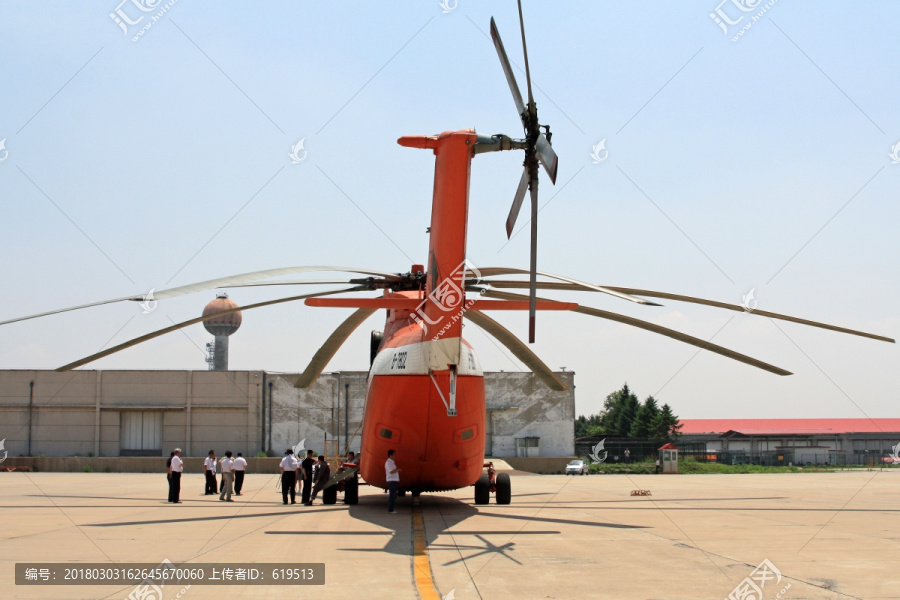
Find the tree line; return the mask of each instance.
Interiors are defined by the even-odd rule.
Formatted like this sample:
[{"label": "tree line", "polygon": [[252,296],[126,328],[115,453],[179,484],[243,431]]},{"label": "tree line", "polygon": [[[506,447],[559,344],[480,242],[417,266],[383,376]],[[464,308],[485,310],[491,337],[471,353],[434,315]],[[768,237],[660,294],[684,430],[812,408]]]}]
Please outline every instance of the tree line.
[{"label": "tree line", "polygon": [[661,408],[653,397],[649,395],[642,404],[626,382],[621,389],[606,396],[603,408],[599,413],[586,417],[582,415],[575,420],[575,438],[594,435],[615,434],[637,438],[660,440],[675,441],[680,433],[679,419],[668,404],[663,404]]}]

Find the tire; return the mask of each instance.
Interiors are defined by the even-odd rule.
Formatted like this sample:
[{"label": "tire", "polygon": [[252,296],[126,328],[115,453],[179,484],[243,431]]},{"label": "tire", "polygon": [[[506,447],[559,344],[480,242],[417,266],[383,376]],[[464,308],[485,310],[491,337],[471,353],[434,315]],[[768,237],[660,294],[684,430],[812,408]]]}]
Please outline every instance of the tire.
[{"label": "tire", "polygon": [[490,482],[488,474],[485,471],[479,478],[475,485],[475,505],[484,505],[489,504],[490,498]]},{"label": "tire", "polygon": [[500,505],[508,505],[511,501],[511,487],[510,478],[507,473],[501,473],[496,475],[496,494],[495,492],[496,503]]},{"label": "tire", "polygon": [[383,338],[383,332],[379,331],[372,331],[370,339],[370,368],[374,363],[375,359],[381,346]]},{"label": "tire", "polygon": [[336,484],[322,490],[322,498],[323,504],[327,505],[331,505],[336,504],[337,498],[337,494],[338,490]]},{"label": "tire", "polygon": [[352,476],[345,480],[344,499],[345,504],[352,505],[358,505],[358,494],[359,484],[355,477]]}]

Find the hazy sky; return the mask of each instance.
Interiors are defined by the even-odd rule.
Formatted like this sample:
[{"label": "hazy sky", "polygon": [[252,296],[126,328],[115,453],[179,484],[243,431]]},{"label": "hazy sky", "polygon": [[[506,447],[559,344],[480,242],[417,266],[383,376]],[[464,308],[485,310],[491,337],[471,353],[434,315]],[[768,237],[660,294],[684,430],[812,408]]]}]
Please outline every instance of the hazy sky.
[{"label": "hazy sky", "polygon": [[[440,3],[178,2],[143,12],[131,1],[61,3],[0,2],[0,193],[0,319],[254,270],[295,265],[339,265],[400,272],[425,259],[432,187],[432,154],[396,145],[398,136],[473,127],[481,132],[520,135],[521,128],[487,30],[494,15],[513,61],[522,65],[516,8],[513,1]],[[889,156],[900,135],[897,24],[898,2],[759,4],[746,13],[730,0],[717,8],[732,24],[725,33],[711,18],[716,2],[524,2],[530,58],[541,122],[550,124],[561,167],[555,189],[543,178],[539,268],[600,284],[656,289],[739,303],[752,288],[759,307],[897,337],[900,333],[897,297],[900,167]],[[898,417],[898,346],[741,314],[669,302],[659,308],[637,306],[599,294],[555,295],[678,329],[794,371],[791,377],[776,376],[647,332],[577,314],[539,314],[537,353],[552,367],[576,371],[578,413],[596,413],[605,395],[627,381],[642,399],[652,393],[683,417]],[[108,346],[200,314],[212,291],[166,302],[146,316],[135,303],[108,306],[0,327],[0,368],[54,368]],[[299,372],[347,311],[290,304],[245,312],[243,328],[231,338],[231,368]],[[472,165],[468,258],[477,266],[528,266],[528,231],[506,243],[504,223],[521,168],[520,153],[478,155]],[[94,363],[93,368],[203,369],[207,333],[199,324]],[[368,368],[368,332],[382,326],[380,313],[360,328],[330,364],[328,370]],[[520,370],[522,366],[472,325],[466,329],[487,370]],[[292,290],[229,290],[240,305],[276,297]],[[527,315],[510,313],[496,317],[524,338]],[[291,148],[303,138],[306,159],[292,165]],[[117,8],[135,26],[109,18]]]}]

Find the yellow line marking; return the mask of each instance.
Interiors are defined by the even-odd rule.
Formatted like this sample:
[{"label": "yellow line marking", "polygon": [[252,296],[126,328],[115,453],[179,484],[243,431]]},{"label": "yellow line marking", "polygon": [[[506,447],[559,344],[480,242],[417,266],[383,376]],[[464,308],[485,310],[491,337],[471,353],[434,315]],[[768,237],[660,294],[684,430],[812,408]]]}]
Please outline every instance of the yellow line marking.
[{"label": "yellow line marking", "polygon": [[418,499],[414,499],[412,516],[413,520],[413,562],[414,578],[419,597],[423,600],[444,600],[435,586],[428,554],[424,523],[421,506]]}]

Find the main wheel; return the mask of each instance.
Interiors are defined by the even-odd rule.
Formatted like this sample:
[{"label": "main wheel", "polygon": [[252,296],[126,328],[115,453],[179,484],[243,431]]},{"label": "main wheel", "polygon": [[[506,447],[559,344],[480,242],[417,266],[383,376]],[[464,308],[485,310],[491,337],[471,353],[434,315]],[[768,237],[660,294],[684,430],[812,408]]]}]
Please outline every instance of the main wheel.
[{"label": "main wheel", "polygon": [[501,473],[496,476],[496,491],[495,495],[497,504],[506,505],[511,503],[511,487],[510,478],[507,473]]},{"label": "main wheel", "polygon": [[484,505],[489,504],[490,498],[490,482],[488,474],[485,471],[479,478],[474,487],[475,489],[475,505]]},{"label": "main wheel", "polygon": [[352,505],[358,504],[358,494],[359,484],[353,475],[352,476],[346,480],[345,479],[344,500],[345,504]]},{"label": "main wheel", "polygon": [[332,505],[336,503],[337,499],[337,494],[338,490],[336,484],[322,490],[322,498],[323,504],[328,505]]}]

